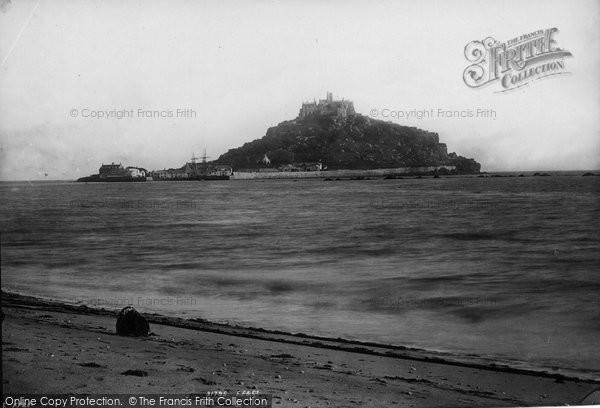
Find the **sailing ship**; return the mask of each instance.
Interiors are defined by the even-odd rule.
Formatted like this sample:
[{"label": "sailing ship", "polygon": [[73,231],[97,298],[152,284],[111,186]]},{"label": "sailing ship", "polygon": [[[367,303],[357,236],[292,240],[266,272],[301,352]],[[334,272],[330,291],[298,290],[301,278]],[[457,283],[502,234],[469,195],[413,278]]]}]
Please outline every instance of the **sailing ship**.
[{"label": "sailing ship", "polygon": [[194,178],[198,180],[230,180],[233,174],[233,170],[231,166],[214,164],[207,162],[208,157],[206,154],[206,149],[203,149],[203,155],[199,158],[203,161],[199,163],[197,162],[198,158],[193,154],[191,159],[191,163],[194,170]]}]

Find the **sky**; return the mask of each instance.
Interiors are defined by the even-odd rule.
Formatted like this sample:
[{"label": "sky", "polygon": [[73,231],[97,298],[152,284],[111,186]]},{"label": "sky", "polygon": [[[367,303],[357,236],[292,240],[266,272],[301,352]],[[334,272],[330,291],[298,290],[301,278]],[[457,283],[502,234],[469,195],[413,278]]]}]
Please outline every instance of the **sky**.
[{"label": "sky", "polygon": [[[178,167],[204,151],[213,160],[230,149],[264,136],[267,128],[296,117],[302,102],[325,97],[327,91],[333,92],[334,99],[351,99],[358,112],[371,117],[437,132],[450,151],[478,160],[484,171],[578,170],[600,168],[600,29],[600,2],[595,0],[447,1],[262,1],[151,0],[135,1],[0,0],[0,180],[73,179],[95,173],[101,164],[114,162],[151,169]],[[554,27],[560,30],[553,36],[559,47],[570,51],[573,56],[564,59],[566,74],[551,76],[505,93],[498,83],[479,88],[469,88],[463,80],[463,72],[470,64],[463,51],[469,42],[490,37],[503,42],[521,35]],[[495,117],[449,117],[439,111],[476,112],[491,109]],[[421,118],[401,116],[400,112],[431,110],[436,114]]]}]

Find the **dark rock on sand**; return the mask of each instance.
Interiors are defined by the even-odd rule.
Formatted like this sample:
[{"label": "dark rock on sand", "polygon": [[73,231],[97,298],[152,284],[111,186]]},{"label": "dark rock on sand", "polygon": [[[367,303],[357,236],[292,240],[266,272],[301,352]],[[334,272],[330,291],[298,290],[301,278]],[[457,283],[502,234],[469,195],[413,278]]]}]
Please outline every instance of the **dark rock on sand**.
[{"label": "dark rock on sand", "polygon": [[582,175],[583,176],[585,177],[590,176],[595,176],[595,174],[590,172],[587,172]]},{"label": "dark rock on sand", "polygon": [[106,368],[106,366],[104,365],[99,364],[95,362],[89,362],[85,363],[80,363],[79,365],[83,367],[94,368]]},{"label": "dark rock on sand", "polygon": [[122,375],[131,376],[144,377],[148,376],[148,373],[146,371],[140,370],[127,370],[121,373]]},{"label": "dark rock on sand", "polygon": [[133,336],[137,337],[142,336],[148,336],[149,330],[149,324],[145,318],[131,306],[127,306],[120,311],[117,319],[116,328],[117,334],[123,336]]},{"label": "dark rock on sand", "polygon": [[194,378],[194,380],[198,381],[205,385],[214,385],[218,384],[216,382],[212,380],[208,380],[204,378],[200,377],[196,377],[198,378]]},{"label": "dark rock on sand", "polygon": [[294,356],[290,354],[286,353],[281,353],[283,354],[275,354],[270,356],[273,358],[281,358],[283,359],[294,358]]}]

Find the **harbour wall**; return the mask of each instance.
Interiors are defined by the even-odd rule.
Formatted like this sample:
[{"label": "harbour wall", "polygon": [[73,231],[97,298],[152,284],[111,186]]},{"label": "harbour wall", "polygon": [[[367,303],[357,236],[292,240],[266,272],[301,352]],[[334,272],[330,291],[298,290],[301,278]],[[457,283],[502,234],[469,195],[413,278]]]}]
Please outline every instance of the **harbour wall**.
[{"label": "harbour wall", "polygon": [[312,178],[341,178],[364,177],[384,177],[388,175],[415,174],[424,174],[443,169],[450,171],[454,170],[456,166],[436,166],[432,167],[415,167],[395,168],[364,170],[337,170],[315,171],[291,172],[284,172],[278,171],[268,172],[264,171],[260,172],[234,172],[230,179],[237,180],[264,179],[289,179]]}]

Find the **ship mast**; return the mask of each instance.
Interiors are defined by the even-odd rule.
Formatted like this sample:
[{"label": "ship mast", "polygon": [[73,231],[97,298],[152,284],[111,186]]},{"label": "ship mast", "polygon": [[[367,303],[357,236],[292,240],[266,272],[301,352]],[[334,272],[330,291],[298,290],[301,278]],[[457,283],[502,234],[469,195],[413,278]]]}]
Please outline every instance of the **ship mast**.
[{"label": "ship mast", "polygon": [[[201,157],[197,157],[193,154],[191,159],[190,159],[193,166],[194,170],[196,176],[201,176],[201,175],[206,173],[208,165],[207,164],[207,159],[209,158],[206,154],[206,148],[203,148],[203,153]],[[199,172],[198,170],[198,164],[197,160],[201,158],[201,167]]]},{"label": "ship mast", "polygon": [[195,157],[195,155],[193,152],[191,159],[190,159],[194,170],[194,174],[197,176],[198,175],[197,164],[196,160],[199,158]]},{"label": "ship mast", "polygon": [[202,162],[204,165],[207,161],[207,158],[209,158],[206,154],[206,148],[203,149],[203,154],[201,158],[202,158]]}]

